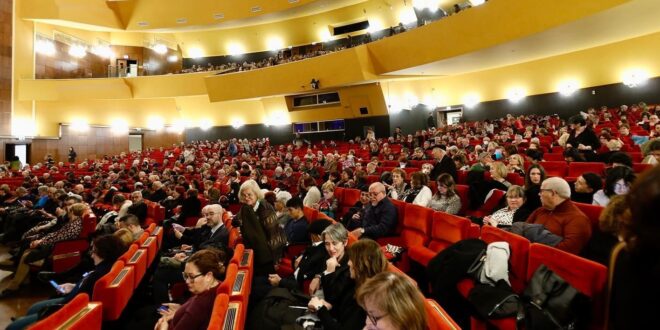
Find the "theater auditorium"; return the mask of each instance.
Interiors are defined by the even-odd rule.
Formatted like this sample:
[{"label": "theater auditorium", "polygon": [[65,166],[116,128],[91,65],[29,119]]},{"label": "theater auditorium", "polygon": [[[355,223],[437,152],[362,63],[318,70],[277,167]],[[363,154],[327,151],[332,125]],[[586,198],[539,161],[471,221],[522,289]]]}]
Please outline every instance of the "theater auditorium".
[{"label": "theater auditorium", "polygon": [[313,330],[657,329],[660,289],[660,119],[660,0],[635,0],[0,0],[0,327],[8,329]]}]

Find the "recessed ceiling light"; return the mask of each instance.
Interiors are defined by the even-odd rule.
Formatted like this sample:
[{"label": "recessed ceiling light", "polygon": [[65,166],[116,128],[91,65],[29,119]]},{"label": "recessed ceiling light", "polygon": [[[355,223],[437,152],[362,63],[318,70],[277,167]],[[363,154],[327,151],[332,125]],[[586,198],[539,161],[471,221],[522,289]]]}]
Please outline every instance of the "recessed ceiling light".
[{"label": "recessed ceiling light", "polygon": [[145,27],[149,25],[149,23],[145,21],[140,21],[142,22],[138,22],[137,25],[141,27]]},{"label": "recessed ceiling light", "polygon": [[225,17],[223,13],[217,13],[213,15],[213,18],[217,20],[222,19]]},{"label": "recessed ceiling light", "polygon": [[297,3],[300,1],[298,0],[289,0],[287,1],[291,4]]},{"label": "recessed ceiling light", "polygon": [[185,18],[178,18],[177,20],[176,18],[176,23],[179,24],[183,24],[187,23],[187,19]]},{"label": "recessed ceiling light", "polygon": [[260,12],[262,10],[261,6],[253,6],[255,7],[251,7],[251,12],[253,13]]}]

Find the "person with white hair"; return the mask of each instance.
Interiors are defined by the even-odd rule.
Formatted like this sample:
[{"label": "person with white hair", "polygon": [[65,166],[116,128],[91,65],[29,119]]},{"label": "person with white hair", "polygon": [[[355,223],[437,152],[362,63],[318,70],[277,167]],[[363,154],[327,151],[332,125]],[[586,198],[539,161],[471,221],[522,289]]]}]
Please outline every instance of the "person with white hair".
[{"label": "person with white hair", "polygon": [[293,196],[287,191],[278,191],[275,196],[275,205],[274,205],[279,224],[282,228],[287,223],[290,218],[290,216],[287,209],[286,204]]},{"label": "person with white hair", "polygon": [[243,240],[245,247],[254,250],[254,268],[256,276],[266,276],[275,272],[274,266],[278,264],[284,247],[287,241],[286,236],[283,230],[279,225],[275,210],[271,204],[264,200],[264,195],[255,180],[247,180],[240,186],[239,193],[239,199],[242,204],[241,208],[231,224],[235,227],[240,227]]},{"label": "person with white hair", "polygon": [[563,238],[556,248],[575,254],[579,254],[591,237],[591,224],[589,218],[570,200],[571,194],[571,190],[569,185],[563,178],[557,177],[551,177],[542,182],[539,194],[542,206],[536,210],[528,217],[527,222],[534,224],[541,224],[550,232]]}]

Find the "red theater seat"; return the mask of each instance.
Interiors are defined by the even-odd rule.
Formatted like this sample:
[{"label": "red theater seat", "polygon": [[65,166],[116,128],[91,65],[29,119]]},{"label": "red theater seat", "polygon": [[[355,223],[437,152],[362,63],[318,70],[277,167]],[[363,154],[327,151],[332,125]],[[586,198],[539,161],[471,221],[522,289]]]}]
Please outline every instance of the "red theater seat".
[{"label": "red theater seat", "polygon": [[590,221],[592,226],[592,230],[599,230],[599,219],[600,215],[605,208],[602,206],[589,204],[579,203],[576,202],[575,205],[588,217]]},{"label": "red theater seat", "polygon": [[513,290],[520,293],[524,290],[526,283],[527,270],[529,255],[529,251],[531,243],[526,238],[497,228],[492,226],[484,226],[481,231],[481,239],[489,244],[495,242],[503,241],[508,243],[510,248],[510,260],[509,258],[510,270],[509,277]]},{"label": "red theater seat", "polygon": [[129,266],[125,266],[123,261],[117,261],[109,272],[96,282],[93,293],[93,301],[101,302],[103,307],[103,320],[117,320],[121,315],[132,295],[134,288],[134,279],[133,268]]},{"label": "red theater seat", "polygon": [[547,177],[565,177],[567,173],[568,169],[568,164],[564,161],[544,161],[539,163],[544,169]]},{"label": "red theater seat", "polygon": [[225,320],[225,318],[229,304],[229,296],[226,294],[220,294],[216,296],[208,329],[213,330],[223,329],[223,325]]},{"label": "red theater seat", "polygon": [[52,314],[29,327],[32,330],[48,330],[59,329],[78,330],[101,329],[103,317],[103,311],[102,304],[97,302],[89,302],[89,298],[86,293],[79,294],[58,310]]},{"label": "red theater seat", "polygon": [[577,178],[584,173],[591,172],[603,176],[605,168],[605,164],[601,162],[571,162],[568,167],[568,173],[567,177]]},{"label": "red theater seat", "polygon": [[238,271],[238,267],[236,264],[230,263],[226,271],[225,278],[222,282],[217,288],[217,294],[226,294],[230,295],[235,281],[237,276]]},{"label": "red theater seat", "polygon": [[425,302],[424,302],[428,325],[428,329],[437,330],[459,330],[461,329],[458,325],[435,300],[431,299],[425,299]]},{"label": "red theater seat", "polygon": [[428,246],[413,246],[408,251],[410,258],[424,266],[428,265],[429,261],[439,252],[454,243],[468,237],[471,221],[465,218],[441,212],[434,212],[431,227],[431,239]]}]

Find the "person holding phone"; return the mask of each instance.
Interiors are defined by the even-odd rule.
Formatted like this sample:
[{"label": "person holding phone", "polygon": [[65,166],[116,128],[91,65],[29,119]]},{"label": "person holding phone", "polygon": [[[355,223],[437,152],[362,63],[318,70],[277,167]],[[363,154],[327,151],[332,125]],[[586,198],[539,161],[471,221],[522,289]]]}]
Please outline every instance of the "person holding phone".
[{"label": "person holding phone", "polygon": [[65,304],[74,298],[78,293],[85,293],[92,297],[95,283],[110,271],[114,263],[127,249],[126,245],[118,237],[111,235],[104,235],[96,238],[91,245],[89,252],[93,261],[95,266],[93,270],[83,275],[81,280],[77,283],[65,283],[58,285],[53,281],[50,283],[55,286],[58,293],[61,297],[46,300],[35,303],[28,310],[25,316],[18,318],[9,325],[7,329],[12,330],[23,329],[39,320],[39,312],[44,309],[54,305],[61,305]]}]

